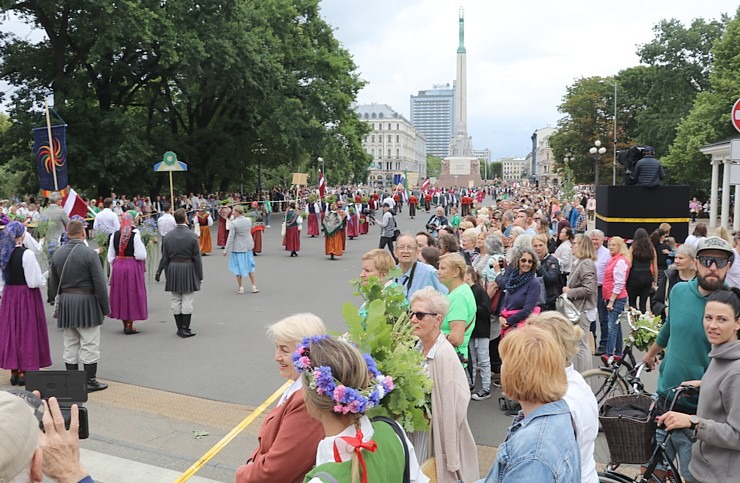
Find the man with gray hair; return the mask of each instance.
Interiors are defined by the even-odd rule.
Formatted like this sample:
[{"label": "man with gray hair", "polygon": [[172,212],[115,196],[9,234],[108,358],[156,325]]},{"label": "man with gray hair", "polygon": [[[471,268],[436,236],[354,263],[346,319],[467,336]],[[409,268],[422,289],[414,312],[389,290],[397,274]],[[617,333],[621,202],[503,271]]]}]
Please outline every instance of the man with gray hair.
[{"label": "man with gray hair", "polygon": [[[602,230],[594,229],[587,233],[596,251],[597,259],[595,263],[597,272],[598,294],[597,306],[600,332],[598,347],[594,354],[598,356],[605,354],[608,332],[608,313],[602,292],[602,286],[604,279],[607,265],[611,257],[608,249],[604,245],[605,236]],[[592,323],[591,331],[594,337],[596,337],[596,324]]]},{"label": "man with gray hair", "polygon": [[[78,409],[76,405],[72,405],[70,430],[64,429],[63,417],[57,400],[53,396],[48,402],[38,399],[38,393],[33,394],[25,391],[4,392],[0,393],[0,482],[43,482],[45,476],[57,482],[93,483],[93,479],[81,464],[79,457],[79,441],[77,432],[79,425]],[[39,422],[43,422],[44,432],[39,429]]]}]

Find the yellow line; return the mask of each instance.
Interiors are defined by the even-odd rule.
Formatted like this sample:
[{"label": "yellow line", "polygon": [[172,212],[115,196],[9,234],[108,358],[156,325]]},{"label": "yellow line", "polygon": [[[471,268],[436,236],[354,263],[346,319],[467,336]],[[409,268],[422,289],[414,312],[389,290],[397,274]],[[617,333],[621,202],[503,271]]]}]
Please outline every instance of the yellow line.
[{"label": "yellow line", "polygon": [[596,213],[596,217],[600,219],[609,223],[660,223],[664,222],[673,223],[687,223],[691,220],[688,217],[684,218],[629,218],[607,217]]},{"label": "yellow line", "polygon": [[174,483],[181,483],[186,481],[190,478],[219,452],[276,400],[277,400],[293,381],[287,381],[276,391],[217,443],[177,479]]}]

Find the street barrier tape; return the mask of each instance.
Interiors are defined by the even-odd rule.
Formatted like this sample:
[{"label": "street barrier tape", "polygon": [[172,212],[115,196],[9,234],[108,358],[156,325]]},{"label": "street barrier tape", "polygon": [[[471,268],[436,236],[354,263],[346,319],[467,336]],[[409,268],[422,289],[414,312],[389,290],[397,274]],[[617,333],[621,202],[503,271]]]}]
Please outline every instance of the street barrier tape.
[{"label": "street barrier tape", "polygon": [[608,217],[595,213],[596,217],[605,222],[610,223],[660,223],[664,222],[669,223],[690,223],[690,217],[682,218],[630,218]]},{"label": "street barrier tape", "polygon": [[290,380],[286,382],[226,435],[198,460],[175,481],[175,483],[181,483],[186,481],[191,477],[218,453],[272,404],[276,400],[280,397],[293,381]]}]

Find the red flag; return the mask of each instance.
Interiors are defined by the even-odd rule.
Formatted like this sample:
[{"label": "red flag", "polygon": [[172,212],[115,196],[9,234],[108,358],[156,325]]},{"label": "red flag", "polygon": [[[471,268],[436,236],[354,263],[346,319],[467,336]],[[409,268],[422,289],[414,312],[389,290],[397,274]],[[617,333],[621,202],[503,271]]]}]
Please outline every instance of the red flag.
[{"label": "red flag", "polygon": [[428,177],[424,180],[424,181],[422,185],[422,192],[426,192],[429,190],[430,186],[430,181]]},{"label": "red flag", "polygon": [[87,204],[84,199],[76,193],[74,189],[70,188],[69,193],[63,200],[62,205],[64,210],[69,217],[76,215],[78,215],[84,218],[86,217],[88,209]]},{"label": "red flag", "polygon": [[323,174],[321,170],[319,170],[318,180],[320,197],[323,201],[324,197],[326,188],[325,181]]}]

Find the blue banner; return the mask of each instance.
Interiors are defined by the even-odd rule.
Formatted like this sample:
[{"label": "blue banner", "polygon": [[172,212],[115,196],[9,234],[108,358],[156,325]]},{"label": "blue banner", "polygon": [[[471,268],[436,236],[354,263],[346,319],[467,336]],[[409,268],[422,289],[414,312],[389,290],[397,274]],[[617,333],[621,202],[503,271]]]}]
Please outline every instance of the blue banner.
[{"label": "blue banner", "polygon": [[[36,156],[37,171],[40,183],[40,188],[46,197],[52,191],[61,191],[68,186],[67,154],[66,137],[66,125],[57,125],[51,127],[52,143],[49,143],[47,127],[33,129],[34,133],[34,146],[33,150]],[[56,171],[56,187],[54,176]]]}]

